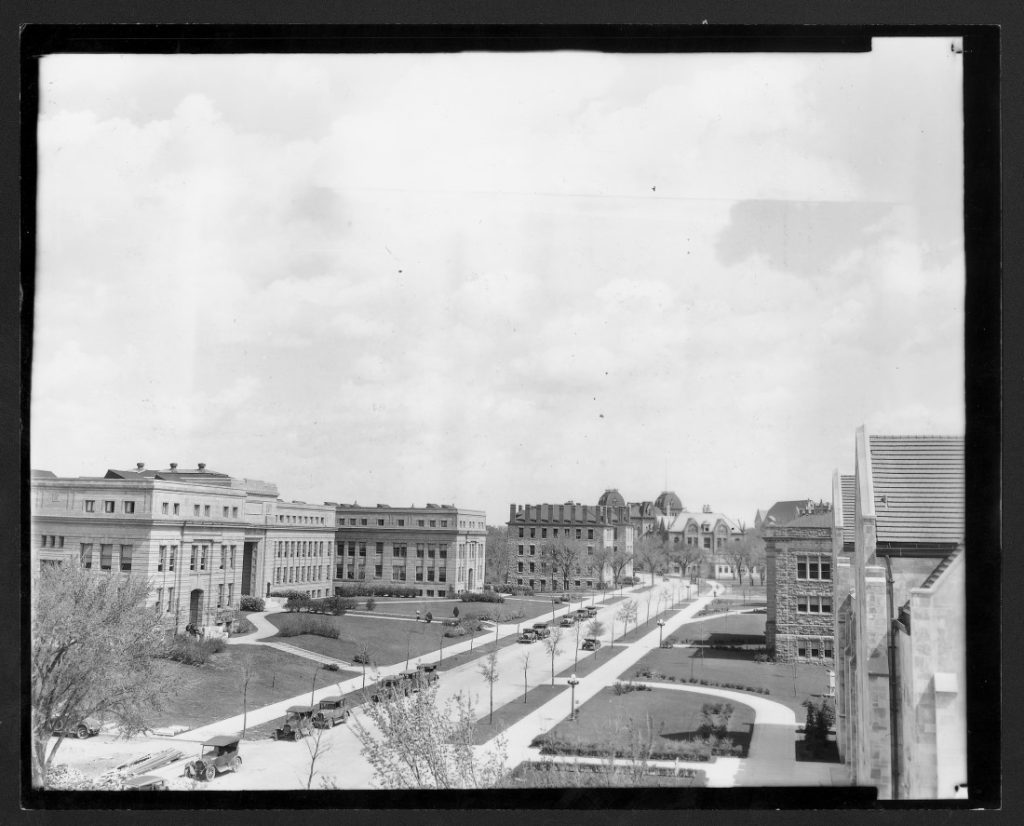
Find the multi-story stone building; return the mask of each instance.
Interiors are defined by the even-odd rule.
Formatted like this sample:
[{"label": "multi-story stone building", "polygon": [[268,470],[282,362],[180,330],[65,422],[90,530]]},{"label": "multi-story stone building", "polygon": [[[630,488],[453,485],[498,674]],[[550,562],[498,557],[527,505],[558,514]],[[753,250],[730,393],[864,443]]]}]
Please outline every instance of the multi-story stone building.
[{"label": "multi-story stone building", "polygon": [[[964,441],[961,437],[872,436],[862,426],[856,434],[856,460],[852,527],[843,519],[835,534],[836,674],[837,742],[842,759],[849,765],[854,784],[877,787],[881,799],[927,799],[955,797],[966,784],[966,712],[965,679],[966,633],[964,524]],[[833,495],[844,496],[845,488],[836,477]],[[843,550],[852,531],[853,554]]]},{"label": "multi-story stone building", "polygon": [[240,595],[267,595],[277,585],[319,596],[329,594],[333,564],[334,508],[278,499],[276,485],[208,470],[201,462],[196,469],[180,469],[173,462],[167,470],[147,470],[141,463],[133,470],[109,470],[104,477],[59,477],[48,471],[32,472],[31,556],[33,565],[52,564],[76,557],[84,567],[112,572],[130,572],[148,577],[152,587],[150,601],[168,627],[179,629],[188,624],[204,627],[222,622],[226,609],[237,607]]},{"label": "multi-story stone building", "polygon": [[658,530],[668,535],[669,549],[679,549],[687,560],[681,566],[679,572],[685,576],[719,579],[739,578],[739,573],[727,554],[729,544],[741,540],[742,532],[734,520],[722,513],[713,511],[709,505],[704,505],[700,512],[685,510],[660,518]]},{"label": "multi-story stone building", "polygon": [[806,507],[800,515],[783,525],[772,524],[762,529],[766,555],[766,587],[767,597],[766,642],[769,653],[781,662],[814,661],[829,665],[833,664],[835,631],[833,604],[833,509],[830,503],[819,502]]},{"label": "multi-story stone building", "polygon": [[[633,502],[629,503],[630,513],[630,518],[634,528],[634,537],[638,538],[658,530],[660,518],[673,517],[685,509],[683,504],[678,495],[671,491],[663,491],[654,501]],[[611,493],[617,494],[617,491],[608,491],[605,496]],[[606,504],[600,500],[598,504]]]},{"label": "multi-story stone building", "polygon": [[442,596],[463,591],[479,591],[483,586],[485,559],[486,519],[484,511],[432,504],[422,507],[394,508],[381,503],[374,507],[332,503],[336,516],[336,569],[333,573],[336,592],[342,593],[346,583],[368,582],[416,587],[422,596]]},{"label": "multi-story stone building", "polygon": [[[630,509],[616,491],[606,491],[602,498],[606,505],[588,506],[577,503],[526,505],[511,504],[508,525],[510,542],[515,547],[513,580],[517,585],[530,587],[540,591],[562,591],[567,581],[569,588],[596,588],[612,581],[613,558],[618,554],[623,559],[633,554],[634,529],[630,519]],[[620,572],[622,576],[632,576],[632,563],[626,561]]]}]

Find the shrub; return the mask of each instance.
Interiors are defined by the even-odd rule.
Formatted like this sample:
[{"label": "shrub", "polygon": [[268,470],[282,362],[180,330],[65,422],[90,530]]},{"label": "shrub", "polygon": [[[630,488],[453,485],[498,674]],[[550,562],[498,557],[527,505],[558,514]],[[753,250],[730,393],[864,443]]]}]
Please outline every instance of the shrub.
[{"label": "shrub", "polygon": [[212,654],[219,653],[226,649],[226,641],[221,638],[196,638],[189,634],[176,634],[169,642],[163,654],[165,658],[180,662],[189,665],[204,665]]},{"label": "shrub", "polygon": [[526,586],[504,584],[497,586],[494,590],[497,592],[510,594],[518,596],[533,596],[535,592],[533,588]]},{"label": "shrub", "polygon": [[284,606],[286,611],[293,612],[307,610],[309,609],[311,600],[308,596],[300,594],[288,598]]},{"label": "shrub", "polygon": [[323,665],[323,669],[330,671],[335,672],[340,670],[340,666],[336,663],[327,663]]},{"label": "shrub", "polygon": [[367,611],[374,611],[376,604],[376,599],[370,596],[365,603],[365,607]]},{"label": "shrub", "polygon": [[308,634],[334,639],[339,639],[339,629],[329,622],[318,618],[308,616],[288,617],[279,628],[278,637],[290,637]]},{"label": "shrub", "polygon": [[453,606],[453,617],[458,618],[459,616],[459,610],[458,605],[454,605],[456,606]]},{"label": "shrub", "polygon": [[295,590],[276,590],[271,592],[270,596],[276,597],[280,597],[288,599],[293,598],[308,599],[308,595],[302,592]]},{"label": "shrub", "polygon": [[425,622],[429,623],[433,620],[433,616],[431,611],[427,611],[424,617]]},{"label": "shrub", "polygon": [[493,591],[474,592],[464,591],[460,596],[461,602],[476,602],[499,603],[503,603],[505,598],[498,593]]},{"label": "shrub", "polygon": [[362,582],[358,583],[348,583],[335,587],[335,595],[343,597],[365,597],[369,596],[411,598],[419,595],[417,587],[392,584],[388,585]]},{"label": "shrub", "polygon": [[250,611],[261,612],[265,610],[265,600],[262,598],[245,595],[240,598],[239,606],[242,611]]},{"label": "shrub", "polygon": [[443,636],[449,638],[465,636],[468,632],[461,625],[457,624],[450,627],[444,632]]}]

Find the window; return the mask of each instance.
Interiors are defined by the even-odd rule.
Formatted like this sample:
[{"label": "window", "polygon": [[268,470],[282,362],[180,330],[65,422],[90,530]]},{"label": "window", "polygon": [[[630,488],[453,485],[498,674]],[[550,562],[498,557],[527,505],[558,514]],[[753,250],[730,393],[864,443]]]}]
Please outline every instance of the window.
[{"label": "window", "polygon": [[441,520],[441,524],[440,522],[442,528],[446,528],[448,525],[448,521],[446,520]]},{"label": "window", "polygon": [[195,571],[197,563],[198,555],[198,546],[193,544],[191,549],[190,566],[189,571]]},{"label": "window", "polygon": [[443,559],[447,559],[447,544],[440,544],[438,550],[439,558]]},{"label": "window", "polygon": [[530,531],[530,538],[535,538],[536,536],[536,528],[531,526]]},{"label": "window", "polygon": [[80,543],[80,557],[82,566],[86,569],[91,569],[92,565],[93,547],[92,543]]},{"label": "window", "polygon": [[398,526],[404,526],[405,524],[405,519],[403,518],[398,518],[397,521]]},{"label": "window", "polygon": [[157,570],[159,572],[165,571],[167,546],[165,545],[159,545],[159,552]]},{"label": "window", "polygon": [[168,571],[174,572],[175,568],[175,561],[178,545],[172,545],[169,550]]},{"label": "window", "polygon": [[582,538],[582,531],[580,528],[576,528],[575,531],[575,538],[578,540]]},{"label": "window", "polygon": [[524,545],[520,544],[518,546],[518,555],[522,556],[524,553]]},{"label": "window", "polygon": [[382,579],[382,572],[383,566],[379,564],[374,566],[374,579]]},{"label": "window", "polygon": [[375,542],[375,553],[382,556],[384,548],[384,542]]},{"label": "window", "polygon": [[90,513],[95,512],[95,500],[85,500],[84,505],[84,511]]},{"label": "window", "polygon": [[547,538],[547,528],[542,528],[541,531],[541,538]]},{"label": "window", "polygon": [[797,579],[820,580],[831,580],[831,561],[830,557],[819,555],[802,555],[797,557]]},{"label": "window", "polygon": [[164,516],[169,514],[169,502],[163,502],[161,506],[161,512]]},{"label": "window", "polygon": [[234,583],[228,583],[227,588],[227,602],[229,606],[233,603],[234,599]]},{"label": "window", "polygon": [[832,600],[831,596],[817,596],[801,595],[797,597],[797,611],[800,613],[832,613]]},{"label": "window", "polygon": [[522,573],[524,569],[524,563],[521,561],[517,563],[517,569],[519,573]]},{"label": "window", "polygon": [[180,515],[180,504],[178,503],[174,503],[173,506],[173,515]]},{"label": "window", "polygon": [[200,507],[197,503],[193,507],[193,515],[195,516],[199,516],[200,514]]},{"label": "window", "polygon": [[[239,514],[238,507],[232,507],[232,516],[233,518],[237,518]],[[232,586],[233,585],[229,584],[229,593]],[[230,596],[229,598],[229,603],[230,601]]]},{"label": "window", "polygon": [[357,522],[356,518],[350,516],[349,521],[349,525],[356,526]]},{"label": "window", "polygon": [[824,658],[833,658],[834,654],[832,648],[827,646],[824,649]]},{"label": "window", "polygon": [[156,588],[156,596],[155,609],[158,614],[161,610],[162,602],[162,598],[163,588]]},{"label": "window", "polygon": [[446,582],[446,568],[443,567],[438,570],[438,582]]},{"label": "window", "polygon": [[424,558],[424,547],[425,547],[423,543],[417,543],[416,548],[416,554],[417,558]]},{"label": "window", "polygon": [[423,568],[421,565],[417,565],[415,569],[415,577],[416,581],[423,581]]},{"label": "window", "polygon": [[531,556],[535,555],[536,550],[536,546],[532,544],[529,547],[529,553]]},{"label": "window", "polygon": [[211,515],[211,506],[209,505],[205,505],[204,508],[204,516],[208,516],[207,517]]},{"label": "window", "polygon": [[807,648],[805,647],[798,647],[798,651],[797,652],[799,657],[806,657],[807,655]]},{"label": "window", "polygon": [[224,583],[218,583],[217,590],[217,608],[223,608],[224,588]]},{"label": "window", "polygon": [[227,558],[227,546],[222,543],[220,550],[220,561],[219,570],[223,570],[226,568]]},{"label": "window", "polygon": [[229,507],[227,506],[223,506],[222,510],[222,514],[223,518],[228,518],[229,514]]},{"label": "window", "polygon": [[382,518],[378,518],[377,521],[377,525],[380,526],[384,526],[385,522],[386,521]]},{"label": "window", "polygon": [[366,542],[358,542],[358,554],[361,558],[366,556]]},{"label": "window", "polygon": [[235,568],[236,554],[237,545],[230,545],[230,567],[232,570]]},{"label": "window", "polygon": [[435,579],[435,570],[432,566],[427,569],[427,581],[433,582]]},{"label": "window", "polygon": [[364,526],[368,524],[367,519],[368,518],[361,518],[360,520],[360,524]]},{"label": "window", "polygon": [[518,537],[523,539],[524,535],[524,528],[520,526],[518,529]]},{"label": "window", "polygon": [[111,570],[112,558],[112,552],[113,544],[101,544],[100,549],[101,554],[100,565],[100,569],[108,571]]},{"label": "window", "polygon": [[703,541],[703,545],[705,549],[710,549],[711,547],[711,538],[709,537],[704,537]]},{"label": "window", "polygon": [[593,539],[594,537],[594,530],[592,529],[588,529],[587,534],[587,538],[589,539]]},{"label": "window", "polygon": [[115,513],[115,502],[112,500],[104,500],[104,513]]},{"label": "window", "polygon": [[395,565],[394,564],[392,572],[392,579],[396,581],[405,581],[406,578],[405,573],[405,566]]},{"label": "window", "polygon": [[594,546],[592,545],[588,545],[587,550],[587,554],[591,556],[594,554]]}]

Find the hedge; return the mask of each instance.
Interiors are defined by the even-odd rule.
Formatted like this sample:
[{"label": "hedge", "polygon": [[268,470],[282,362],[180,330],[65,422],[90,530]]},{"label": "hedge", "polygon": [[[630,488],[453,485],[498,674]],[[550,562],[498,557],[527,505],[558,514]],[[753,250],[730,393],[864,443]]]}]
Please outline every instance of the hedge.
[{"label": "hedge", "polygon": [[461,602],[476,602],[499,603],[504,603],[504,597],[494,591],[474,592],[464,591],[460,596]]},{"label": "hedge", "polygon": [[191,665],[202,665],[206,663],[211,655],[226,650],[227,642],[222,638],[197,638],[189,634],[176,634],[169,642],[161,656],[168,659]]},{"label": "hedge", "polygon": [[[672,743],[661,743],[655,746],[647,758],[657,760],[672,760],[676,759],[699,762],[708,762],[712,756],[731,756],[742,755],[742,748],[726,738],[706,737]],[[577,756],[630,758],[634,756],[631,751],[602,744],[572,742],[546,734],[537,737],[531,743],[531,747],[539,747],[542,755],[573,755]]]},{"label": "hedge", "polygon": [[347,583],[340,586],[335,586],[336,595],[346,597],[358,597],[377,596],[411,598],[419,596],[419,588],[414,586],[404,586],[391,584]]},{"label": "hedge", "polygon": [[336,596],[312,599],[304,595],[297,595],[289,598],[285,605],[285,610],[291,612],[300,612],[341,615],[347,611],[357,608],[358,602],[353,598]]},{"label": "hedge", "polygon": [[310,616],[294,616],[286,619],[279,628],[278,637],[290,637],[309,634],[337,640],[341,632],[334,625],[322,619]]},{"label": "hedge", "polygon": [[246,595],[240,598],[239,606],[241,611],[251,611],[260,612],[264,611],[266,606],[263,598]]}]

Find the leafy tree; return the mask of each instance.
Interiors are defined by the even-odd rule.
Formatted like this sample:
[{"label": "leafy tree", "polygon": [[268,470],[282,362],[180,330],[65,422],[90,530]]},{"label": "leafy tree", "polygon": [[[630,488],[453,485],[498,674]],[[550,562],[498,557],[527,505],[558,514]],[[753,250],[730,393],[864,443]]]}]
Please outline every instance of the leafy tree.
[{"label": "leafy tree", "polygon": [[508,535],[508,527],[504,526],[486,526],[484,582],[499,584],[508,584],[510,580],[510,575],[514,565],[513,557],[514,553],[514,546]]},{"label": "leafy tree", "polygon": [[547,652],[550,654],[551,662],[551,684],[554,685],[555,668],[554,663],[556,655],[561,652],[562,628],[556,627],[551,630],[551,634],[543,639],[543,643]]},{"label": "leafy tree", "polygon": [[158,657],[165,645],[156,614],[144,605],[150,588],[147,581],[135,575],[124,575],[87,570],[70,560],[56,566],[44,566],[33,581],[30,678],[31,686],[31,729],[33,785],[45,786],[47,773],[69,727],[65,726],[58,736],[50,738],[49,722],[59,717],[72,723],[87,717],[114,718],[125,737],[147,729],[147,713],[158,707],[162,699],[178,686],[169,669]]},{"label": "leafy tree", "polygon": [[653,531],[645,534],[636,541],[634,553],[634,560],[639,568],[650,573],[652,587],[655,583],[655,571],[663,566],[667,558],[667,542],[661,534]]},{"label": "leafy tree", "polygon": [[602,588],[605,584],[605,573],[606,569],[610,569],[614,554],[613,549],[602,545],[595,548],[595,552],[593,558],[595,566],[599,573],[599,582]]},{"label": "leafy tree", "polygon": [[497,649],[490,652],[479,665],[480,672],[489,686],[490,703],[489,720],[489,724],[493,723],[493,687],[499,676],[497,661]]},{"label": "leafy tree", "polygon": [[562,581],[562,591],[568,591],[573,568],[579,563],[580,555],[580,546],[576,543],[565,541],[560,542],[550,541],[540,545],[541,559],[550,565],[552,576],[559,576]]},{"label": "leafy tree", "polygon": [[474,747],[475,717],[471,703],[460,694],[442,703],[438,701],[438,687],[436,683],[408,697],[397,696],[364,706],[364,713],[372,724],[369,728],[354,716],[352,728],[362,747],[362,753],[373,769],[376,782],[385,789],[428,789],[491,788],[501,783],[507,773],[507,742],[503,736],[497,737],[494,749],[484,752]]},{"label": "leafy tree", "polygon": [[[597,619],[593,619],[587,626],[587,635],[599,641],[605,629],[603,622]],[[599,649],[595,649],[594,655],[597,659]]]},{"label": "leafy tree", "polygon": [[624,571],[633,561],[633,553],[624,550],[620,548],[613,548],[609,561],[610,566],[613,574],[613,583],[617,583],[620,579]]}]

